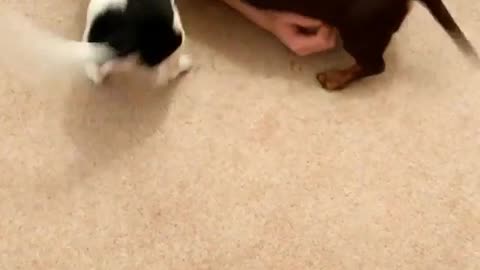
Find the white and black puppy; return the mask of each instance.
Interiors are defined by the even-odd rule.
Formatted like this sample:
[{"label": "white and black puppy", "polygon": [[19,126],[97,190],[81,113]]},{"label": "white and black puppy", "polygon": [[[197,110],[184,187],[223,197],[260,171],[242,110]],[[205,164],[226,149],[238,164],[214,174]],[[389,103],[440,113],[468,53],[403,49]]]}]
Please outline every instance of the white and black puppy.
[{"label": "white and black puppy", "polygon": [[88,8],[85,28],[82,41],[90,43],[103,44],[109,48],[114,57],[104,62],[105,56],[100,54],[95,60],[87,63],[85,68],[87,76],[95,83],[101,83],[108,74],[117,70],[123,70],[131,68],[139,64],[156,70],[158,84],[165,84],[170,80],[176,78],[179,74],[188,70],[191,66],[191,58],[183,52],[185,40],[185,35],[178,10],[173,0],[91,0]]},{"label": "white and black puppy", "polygon": [[83,37],[82,41],[77,41],[66,39],[35,26],[27,18],[5,8],[0,8],[0,34],[3,38],[0,47],[2,52],[1,61],[8,65],[13,65],[20,59],[25,59],[32,64],[45,66],[47,64],[53,75],[58,77],[58,71],[70,70],[79,68],[85,70],[87,77],[96,84],[102,83],[108,74],[118,71],[125,71],[132,68],[145,67],[154,72],[157,85],[164,85],[182,73],[189,70],[192,64],[190,57],[184,52],[185,34],[177,8],[173,0],[90,0]]}]

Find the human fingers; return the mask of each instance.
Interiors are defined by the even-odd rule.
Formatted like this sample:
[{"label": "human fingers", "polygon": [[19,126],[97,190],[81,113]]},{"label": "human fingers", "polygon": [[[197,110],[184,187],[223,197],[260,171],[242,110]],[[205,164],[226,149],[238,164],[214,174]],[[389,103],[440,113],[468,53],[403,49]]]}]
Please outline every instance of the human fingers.
[{"label": "human fingers", "polygon": [[322,21],[308,17],[293,13],[290,13],[284,12],[282,13],[281,13],[279,18],[283,23],[295,25],[300,27],[311,28],[321,27],[324,23]]},{"label": "human fingers", "polygon": [[300,35],[293,36],[289,36],[285,43],[294,53],[300,56],[304,56],[320,52],[334,48],[336,44],[336,35],[330,33],[333,31],[328,32],[324,32],[314,35],[310,36]]}]

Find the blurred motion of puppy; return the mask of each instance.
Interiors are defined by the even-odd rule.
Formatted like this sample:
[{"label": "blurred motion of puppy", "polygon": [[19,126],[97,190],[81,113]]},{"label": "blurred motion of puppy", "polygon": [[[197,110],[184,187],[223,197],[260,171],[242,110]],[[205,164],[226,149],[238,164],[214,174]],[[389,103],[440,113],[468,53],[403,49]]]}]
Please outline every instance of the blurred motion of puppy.
[{"label": "blurred motion of puppy", "polygon": [[14,57],[34,57],[36,61],[47,62],[50,66],[50,70],[82,67],[90,80],[97,85],[103,83],[106,77],[115,72],[127,71],[137,67],[143,67],[155,72],[155,83],[159,86],[164,85],[182,73],[188,71],[192,65],[191,57],[184,53],[185,34],[178,11],[174,0],[91,0],[89,4],[84,32],[82,41],[74,41],[60,37],[36,27],[27,19],[20,15],[6,9],[0,10],[0,35],[6,37],[6,41],[0,47],[7,55],[3,56],[5,62],[10,62],[8,54]]}]

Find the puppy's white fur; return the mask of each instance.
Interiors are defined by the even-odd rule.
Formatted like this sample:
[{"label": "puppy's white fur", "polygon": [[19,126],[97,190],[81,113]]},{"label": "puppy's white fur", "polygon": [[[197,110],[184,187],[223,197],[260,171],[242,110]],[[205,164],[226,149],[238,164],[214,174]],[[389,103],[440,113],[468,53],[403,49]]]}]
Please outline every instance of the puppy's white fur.
[{"label": "puppy's white fur", "polygon": [[54,73],[60,71],[76,69],[88,62],[104,62],[113,57],[114,53],[110,48],[102,44],[82,42],[66,39],[51,32],[34,25],[31,20],[16,12],[5,8],[0,8],[0,35],[3,39],[0,43],[1,57],[2,62],[6,65],[13,65],[17,62],[27,62],[34,65],[48,65],[50,70]]}]

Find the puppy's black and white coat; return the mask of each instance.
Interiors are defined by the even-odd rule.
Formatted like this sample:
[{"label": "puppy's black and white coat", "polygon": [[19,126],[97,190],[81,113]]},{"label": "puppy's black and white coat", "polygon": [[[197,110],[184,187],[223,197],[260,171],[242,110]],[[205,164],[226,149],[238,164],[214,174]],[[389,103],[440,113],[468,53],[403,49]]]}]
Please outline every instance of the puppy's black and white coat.
[{"label": "puppy's black and white coat", "polygon": [[[35,65],[49,63],[49,70],[68,70],[80,68],[85,70],[87,77],[96,84],[101,84],[108,75],[117,71],[127,71],[132,68],[145,67],[154,72],[157,85],[164,85],[191,67],[191,58],[184,52],[185,34],[177,8],[173,0],[90,0],[83,37],[81,41],[69,40],[44,30],[31,23],[29,19],[11,10],[0,8],[0,35],[3,39],[0,48],[7,64],[14,64],[17,59],[28,59]],[[59,72],[52,71],[57,77]]]},{"label": "puppy's black and white coat", "polygon": [[[91,61],[86,64],[85,69],[87,76],[95,83],[101,83],[108,74],[118,69],[123,70],[130,68],[136,63],[156,70],[158,84],[164,84],[176,77],[181,73],[187,71],[191,66],[191,60],[189,56],[183,53],[183,47],[185,40],[185,33],[183,29],[179,13],[174,0],[91,0],[88,8],[85,28],[82,41],[90,43],[101,44],[108,49],[100,53]],[[109,59],[107,54],[115,56]]]},{"label": "puppy's black and white coat", "polygon": [[[116,70],[123,70],[131,68],[136,63],[156,70],[158,84],[165,84],[170,80],[176,78],[179,74],[188,70],[191,66],[191,58],[183,52],[185,40],[185,33],[183,29],[180,16],[174,0],[91,0],[88,8],[85,28],[82,41],[94,44],[99,44],[106,47],[106,50],[98,50],[94,58],[85,65],[86,74],[96,84],[101,83],[107,75]],[[114,56],[110,59],[108,55]]]}]

